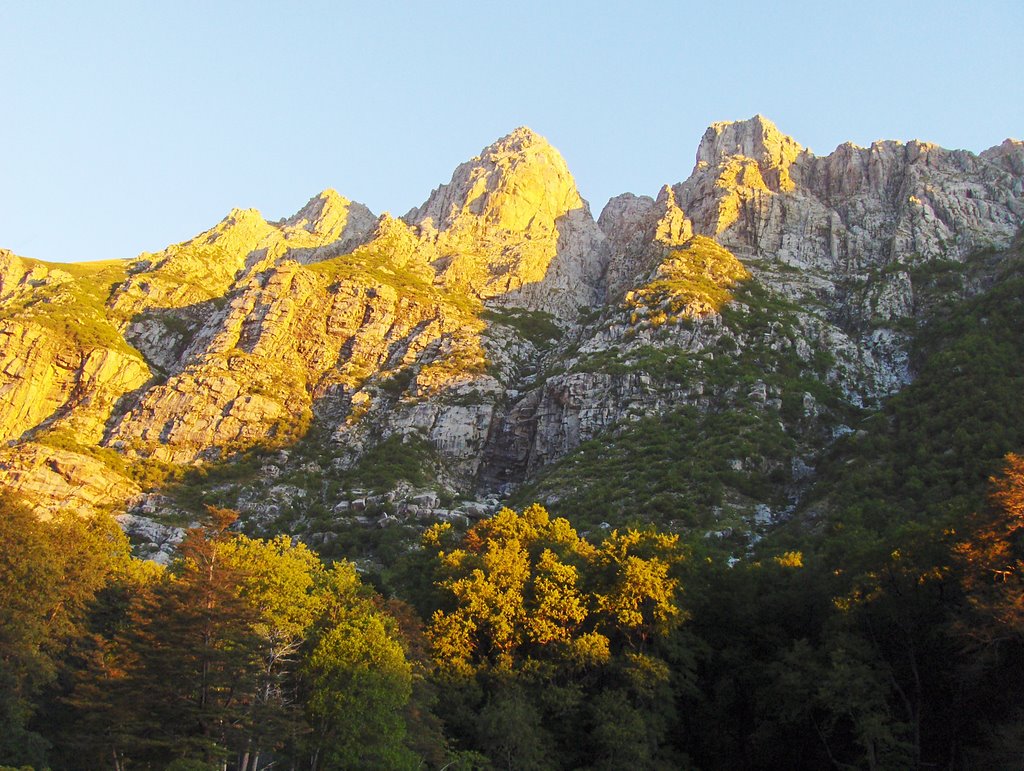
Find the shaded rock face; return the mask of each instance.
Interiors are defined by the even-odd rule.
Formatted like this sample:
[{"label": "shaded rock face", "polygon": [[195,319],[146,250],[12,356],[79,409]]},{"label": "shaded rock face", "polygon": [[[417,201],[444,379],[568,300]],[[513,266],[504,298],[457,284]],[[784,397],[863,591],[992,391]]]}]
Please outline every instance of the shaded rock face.
[{"label": "shaded rock face", "polygon": [[641,283],[664,255],[666,247],[680,246],[694,235],[692,222],[678,205],[673,189],[666,184],[655,198],[625,194],[612,198],[599,216],[598,224],[608,240],[609,259],[604,279],[606,297],[610,299],[617,299],[627,291]]},{"label": "shaded rock face", "polygon": [[[870,404],[910,381],[905,320],[923,312],[914,270],[931,261],[964,261],[979,250],[1007,250],[1024,222],[1024,144],[1010,140],[977,156],[917,142],[843,146],[819,158],[758,115],[747,121],[713,124],[702,137],[691,176],[650,196],[624,194],[610,200],[595,222],[560,154],[530,129],[517,129],[456,169],[451,179],[401,219],[380,216],[330,190],[315,196],[292,217],[270,223],[254,210],[234,210],[215,227],[158,253],[93,268],[47,265],[0,250],[0,438],[9,444],[0,457],[0,482],[30,498],[43,513],[68,504],[92,511],[142,500],[123,463],[205,464],[254,446],[290,446],[314,427],[349,466],[389,436],[424,438],[437,454],[436,485],[481,496],[510,489],[592,438],[627,422],[687,407],[725,410],[724,399],[753,401],[767,409],[788,396],[757,384],[710,384],[703,370],[659,374],[652,362],[690,357],[707,365],[755,350],[782,357],[836,387],[850,404]],[[756,315],[752,299],[734,299],[736,288],[751,281],[786,304],[786,317],[744,326],[725,311]]]}]

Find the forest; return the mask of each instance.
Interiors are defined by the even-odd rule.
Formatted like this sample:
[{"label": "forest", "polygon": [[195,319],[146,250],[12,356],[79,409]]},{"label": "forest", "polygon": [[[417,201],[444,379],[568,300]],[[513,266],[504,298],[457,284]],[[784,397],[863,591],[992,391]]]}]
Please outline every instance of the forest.
[{"label": "forest", "polygon": [[798,550],[781,534],[748,559],[731,565],[706,548],[652,528],[614,530],[593,541],[538,505],[500,512],[459,535],[447,524],[434,526],[395,569],[395,596],[384,597],[344,559],[326,565],[313,551],[287,537],[252,539],[233,530],[234,512],[210,507],[207,525],[191,530],[169,568],[132,558],[126,539],[111,521],[66,516],[42,523],[14,499],[4,499],[0,528],[0,761],[14,768],[99,769],[572,768],[1017,768],[1024,751],[1024,717],[1019,698],[1024,676],[1024,458],[1009,453],[975,509],[938,527],[895,516],[881,539],[851,515],[807,536]]}]

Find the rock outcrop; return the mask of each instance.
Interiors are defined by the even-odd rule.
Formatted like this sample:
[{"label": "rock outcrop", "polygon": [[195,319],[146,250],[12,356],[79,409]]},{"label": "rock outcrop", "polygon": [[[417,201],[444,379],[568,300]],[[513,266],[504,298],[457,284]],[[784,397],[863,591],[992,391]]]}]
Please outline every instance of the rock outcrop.
[{"label": "rock outcrop", "polygon": [[964,150],[950,151],[924,142],[876,142],[868,149],[845,143],[826,157],[817,157],[781,133],[767,120],[759,116],[744,122],[712,125],[702,140],[691,177],[673,188],[680,206],[694,224],[696,232],[716,237],[738,254],[772,258],[793,266],[839,272],[855,272],[896,262],[912,263],[935,258],[961,259],[982,248],[1007,248],[1019,231],[1024,213],[1024,194],[1018,169],[1024,161],[1024,148],[1012,141],[977,156]]},{"label": "rock outcrop", "polygon": [[50,430],[61,430],[73,440],[86,444],[97,444],[103,436],[103,425],[121,398],[146,384],[151,374],[139,353],[128,346],[117,332],[102,303],[110,280],[123,276],[123,268],[105,263],[70,267],[66,270],[18,257],[6,251],[0,253],[0,299],[4,305],[0,323],[0,441],[15,441],[44,425]]},{"label": "rock outcrop", "polygon": [[421,238],[432,243],[437,253],[436,264],[441,282],[455,290],[472,292],[483,299],[498,298],[507,306],[529,306],[571,319],[579,307],[594,305],[602,299],[601,277],[604,271],[604,239],[560,154],[547,141],[526,127],[517,129],[456,169],[450,182],[437,188],[422,206],[411,211],[402,219],[417,227]]},{"label": "rock outcrop", "polygon": [[0,475],[4,489],[22,497],[43,517],[49,518],[63,511],[76,511],[86,515],[125,507],[139,495],[140,489],[136,483],[117,471],[102,459],[84,453],[33,442],[28,442],[0,451]]},{"label": "rock outcrop", "polygon": [[[510,490],[602,433],[687,407],[704,412],[751,409],[772,417],[787,403],[801,453],[838,428],[839,414],[809,392],[833,389],[846,405],[871,405],[912,379],[907,321],[926,311],[919,270],[935,262],[966,265],[982,250],[999,256],[1016,243],[1024,217],[1024,144],[1010,140],[977,156],[917,142],[843,146],[820,158],[759,117],[711,126],[701,140],[693,173],[652,197],[627,194],[609,200],[596,223],[558,151],[530,129],[517,129],[456,169],[451,180],[401,219],[375,214],[329,189],[314,197],[292,217],[270,223],[253,209],[235,209],[219,224],[188,241],[129,261],[58,267],[0,252],[0,438],[9,444],[0,460],[0,481],[30,498],[43,513],[68,505],[88,510],[147,506],[125,521],[146,533],[160,497],[128,477],[125,464],[144,463],[149,470],[224,463],[252,447],[285,452],[259,491],[288,487],[273,480],[293,472],[287,448],[310,441],[332,460],[306,476],[347,471],[383,442],[430,447],[435,487],[478,498]],[[463,510],[392,500],[401,516]],[[250,492],[239,499],[256,516],[283,509]],[[176,534],[162,531],[155,552],[166,554]],[[316,495],[335,495],[327,480]],[[344,501],[321,501],[332,512]],[[813,467],[810,455],[792,467]]]}]

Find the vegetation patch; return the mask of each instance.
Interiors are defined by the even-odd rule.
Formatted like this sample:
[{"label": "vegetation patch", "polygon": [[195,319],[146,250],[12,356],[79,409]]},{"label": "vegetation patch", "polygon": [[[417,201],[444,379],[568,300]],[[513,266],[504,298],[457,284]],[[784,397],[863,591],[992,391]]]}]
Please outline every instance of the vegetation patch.
[{"label": "vegetation patch", "polygon": [[546,348],[561,337],[562,331],[555,321],[552,314],[542,311],[532,311],[522,308],[496,309],[485,309],[480,315],[481,318],[492,323],[501,324],[513,328],[519,336],[528,341],[538,348]]},{"label": "vegetation patch", "polygon": [[686,243],[683,248],[671,252],[658,268],[655,278],[645,286],[627,293],[624,307],[631,312],[631,323],[636,324],[643,319],[658,325],[670,319],[688,318],[693,319],[719,312],[732,298],[730,290],[736,283],[750,278],[750,274],[733,254],[709,238],[697,236]]},{"label": "vegetation patch", "polygon": [[393,435],[367,450],[345,475],[345,483],[382,492],[393,489],[402,480],[414,486],[423,486],[432,481],[431,471],[436,461],[436,453],[428,441],[419,435],[413,434],[404,436]]},{"label": "vegetation patch", "polygon": [[115,473],[133,480],[145,491],[157,490],[167,485],[181,482],[186,478],[185,468],[154,459],[146,458],[126,458],[119,452],[111,448],[80,443],[71,433],[65,430],[48,430],[37,435],[33,439],[36,443],[56,449],[84,455],[100,461]]},{"label": "vegetation patch", "polygon": [[815,497],[830,500],[837,509],[836,520],[881,534],[909,518],[931,521],[959,516],[981,505],[985,481],[999,469],[1003,456],[1024,446],[1024,325],[1024,278],[1007,276],[988,293],[965,301],[949,301],[939,307],[917,337],[912,355],[918,370],[917,379],[859,425],[861,430],[838,443],[829,457]]},{"label": "vegetation patch", "polygon": [[581,527],[593,527],[604,521],[616,526],[655,523],[663,526],[671,521],[684,528],[706,528],[716,524],[714,509],[721,506],[729,494],[738,494],[757,502],[778,502],[789,473],[790,461],[795,445],[779,423],[776,413],[749,411],[702,413],[695,408],[683,408],[667,415],[641,419],[581,445],[571,454],[542,473],[537,481],[516,492],[515,502],[549,499],[551,509]]},{"label": "vegetation patch", "polygon": [[120,261],[107,261],[99,263],[87,263],[76,265],[41,263],[51,270],[61,270],[73,276],[73,280],[60,283],[49,283],[35,288],[29,297],[18,302],[8,304],[0,313],[0,318],[21,319],[39,325],[59,338],[67,340],[80,349],[105,348],[142,359],[142,355],[126,342],[109,317],[106,303],[113,289],[127,278],[126,264]]}]

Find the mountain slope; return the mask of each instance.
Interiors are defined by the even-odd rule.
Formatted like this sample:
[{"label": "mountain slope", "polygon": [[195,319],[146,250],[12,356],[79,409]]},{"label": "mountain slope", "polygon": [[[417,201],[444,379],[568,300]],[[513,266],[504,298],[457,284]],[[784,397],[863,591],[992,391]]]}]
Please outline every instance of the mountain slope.
[{"label": "mountain slope", "polygon": [[[517,129],[456,169],[451,180],[401,219],[379,216],[329,190],[315,197],[293,217],[272,224],[252,210],[235,210],[215,228],[160,253],[100,266],[49,266],[5,253],[0,261],[1,331],[5,338],[0,424],[12,445],[0,456],[0,476],[43,511],[64,507],[129,509],[139,515],[188,519],[203,500],[240,507],[255,527],[283,528],[320,541],[368,524],[403,521],[413,529],[433,519],[477,517],[517,490],[594,526],[603,519],[658,519],[679,528],[750,534],[788,516],[814,485],[815,471],[835,437],[915,377],[915,328],[943,301],[984,293],[996,280],[1024,220],[1024,144],[1009,141],[978,156],[915,142],[843,147],[818,158],[759,116],[708,128],[686,181],[664,186],[656,198],[627,194],[611,200],[595,223],[558,151],[529,129]],[[964,279],[943,284],[943,270]]]}]

